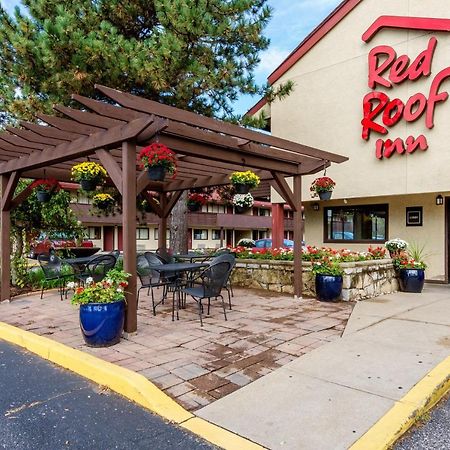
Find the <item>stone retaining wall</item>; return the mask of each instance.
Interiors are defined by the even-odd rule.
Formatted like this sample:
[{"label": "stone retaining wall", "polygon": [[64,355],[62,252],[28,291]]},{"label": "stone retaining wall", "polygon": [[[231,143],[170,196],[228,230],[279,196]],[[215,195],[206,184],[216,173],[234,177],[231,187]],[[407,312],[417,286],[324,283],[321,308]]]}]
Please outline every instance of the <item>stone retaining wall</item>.
[{"label": "stone retaining wall", "polygon": [[[398,291],[398,282],[395,275],[395,271],[391,259],[376,260],[346,263],[340,264],[344,271],[342,301],[356,301]],[[261,289],[283,293],[293,294],[293,262],[288,261],[255,260],[249,259],[238,259],[232,275],[232,283],[237,286]],[[315,285],[310,262],[303,262],[303,288],[304,296],[315,296]]]}]

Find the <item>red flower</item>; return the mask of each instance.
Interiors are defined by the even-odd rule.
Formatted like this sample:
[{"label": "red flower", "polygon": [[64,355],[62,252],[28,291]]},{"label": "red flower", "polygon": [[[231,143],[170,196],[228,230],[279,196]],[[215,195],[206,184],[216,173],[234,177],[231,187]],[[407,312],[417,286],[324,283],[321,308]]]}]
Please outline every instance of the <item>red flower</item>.
[{"label": "red flower", "polygon": [[81,294],[84,290],[84,288],[82,287],[78,287],[75,292],[77,294]]},{"label": "red flower", "polygon": [[166,168],[167,172],[175,178],[176,174],[177,159],[175,153],[163,144],[155,142],[144,148],[140,152],[138,158],[141,164],[141,167],[147,168],[157,166],[162,166]]},{"label": "red flower", "polygon": [[51,193],[51,192],[55,192],[59,191],[61,187],[59,183],[56,179],[52,178],[47,178],[49,179],[40,179],[36,180],[30,185],[30,189],[36,189],[39,191],[43,191]]},{"label": "red flower", "polygon": [[190,193],[188,199],[188,205],[189,203],[194,204],[198,204],[205,205],[207,202],[207,195],[203,194],[195,193]]}]

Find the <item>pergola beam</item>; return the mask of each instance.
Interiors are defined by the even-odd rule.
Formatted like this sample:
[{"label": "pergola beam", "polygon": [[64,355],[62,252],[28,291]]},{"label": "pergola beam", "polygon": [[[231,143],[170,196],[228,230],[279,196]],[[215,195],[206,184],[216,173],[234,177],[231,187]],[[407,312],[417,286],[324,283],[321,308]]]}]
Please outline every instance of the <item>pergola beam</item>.
[{"label": "pergola beam", "polygon": [[104,147],[116,145],[133,138],[145,129],[152,121],[150,117],[146,117],[141,119],[137,119],[127,124],[123,125],[99,132],[89,137],[80,138],[68,144],[62,144],[56,147],[41,152],[30,154],[31,155],[20,160],[12,160],[7,163],[0,164],[0,174],[11,172],[17,170],[29,170],[47,166],[61,162],[68,161],[77,157],[85,156],[91,154],[97,149]]},{"label": "pergola beam", "polygon": [[122,196],[123,190],[123,175],[122,170],[119,165],[114,158],[109,152],[104,149],[98,149],[95,153],[99,159],[101,163],[105,168],[112,181],[119,192]]},{"label": "pergola beam", "polygon": [[332,153],[323,151],[280,138],[268,135],[232,124],[207,117],[191,112],[168,106],[157,102],[142,98],[104,86],[96,84],[95,88],[111,99],[124,107],[139,111],[163,116],[173,120],[217,132],[259,143],[287,150],[320,159],[323,159],[338,163],[348,160],[349,158]]},{"label": "pergola beam", "polygon": [[2,194],[1,211],[10,210],[11,206],[11,202],[20,177],[19,172],[15,171],[10,174],[8,181],[6,185],[5,190],[2,189]]},{"label": "pergola beam", "polygon": [[273,171],[271,172],[275,182],[279,189],[278,193],[279,192],[283,198],[289,205],[295,212],[297,207],[295,199],[294,194],[285,179],[282,175]]}]

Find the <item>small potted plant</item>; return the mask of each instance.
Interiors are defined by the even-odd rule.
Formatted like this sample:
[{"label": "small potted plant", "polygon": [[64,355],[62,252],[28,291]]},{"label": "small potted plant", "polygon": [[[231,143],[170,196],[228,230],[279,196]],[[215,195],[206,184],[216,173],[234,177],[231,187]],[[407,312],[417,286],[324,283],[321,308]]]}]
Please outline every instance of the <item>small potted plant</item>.
[{"label": "small potted plant", "polygon": [[325,176],[321,177],[315,179],[311,185],[310,189],[313,198],[318,196],[322,200],[331,200],[332,192],[336,184],[331,178]]},{"label": "small potted plant", "polygon": [[108,215],[114,212],[114,208],[116,204],[116,201],[113,196],[107,193],[98,193],[92,197],[92,204],[97,213],[98,212]]},{"label": "small potted plant", "polygon": [[421,293],[424,285],[426,264],[422,261],[417,261],[407,257],[402,257],[394,259],[394,266],[396,269],[398,274],[400,289],[402,292],[417,293]]},{"label": "small potted plant", "polygon": [[338,261],[327,257],[320,260],[312,262],[312,271],[315,276],[316,295],[319,301],[335,301],[339,299],[342,293],[343,281],[343,271]]},{"label": "small potted plant", "polygon": [[193,212],[198,211],[201,207],[207,203],[207,199],[205,195],[204,194],[196,193],[191,193],[188,195],[187,206],[189,210],[189,211]]},{"label": "small potted plant", "polygon": [[175,153],[163,144],[154,142],[141,150],[138,157],[142,167],[147,169],[149,179],[155,181],[164,181],[166,174],[172,175],[172,179],[176,176],[177,160]]},{"label": "small potted plant", "polygon": [[245,194],[235,194],[232,202],[235,208],[235,212],[239,214],[241,214],[247,211],[252,207],[254,203],[254,199],[252,195],[249,193]]},{"label": "small potted plant", "polygon": [[386,249],[388,250],[390,255],[392,259],[398,258],[403,255],[403,256],[407,256],[405,254],[407,250],[408,246],[407,242],[401,239],[397,238],[387,241],[385,244]]},{"label": "small potted plant", "polygon": [[34,181],[30,186],[30,188],[36,191],[37,199],[39,202],[46,203],[50,201],[52,194],[60,190],[60,185],[57,180],[53,178],[47,179],[39,179]]},{"label": "small potted plant", "polygon": [[124,324],[125,304],[125,290],[129,284],[127,280],[130,275],[122,270],[114,268],[110,270],[102,281],[94,282],[93,278],[87,278],[84,287],[76,287],[74,282],[68,283],[67,288],[76,290],[70,303],[80,306],[79,314],[80,322],[80,327],[85,341],[88,346],[95,347],[104,347],[113,345],[119,343]]},{"label": "small potted plant", "polygon": [[256,188],[260,184],[260,179],[253,171],[247,170],[249,171],[245,171],[235,172],[230,175],[230,180],[234,187],[237,194],[245,194],[249,193],[250,189]]},{"label": "small potted plant", "polygon": [[106,170],[100,164],[93,162],[88,161],[88,162],[79,163],[72,167],[71,172],[72,179],[80,184],[82,189],[87,192],[94,191],[99,184],[103,183],[107,175]]}]

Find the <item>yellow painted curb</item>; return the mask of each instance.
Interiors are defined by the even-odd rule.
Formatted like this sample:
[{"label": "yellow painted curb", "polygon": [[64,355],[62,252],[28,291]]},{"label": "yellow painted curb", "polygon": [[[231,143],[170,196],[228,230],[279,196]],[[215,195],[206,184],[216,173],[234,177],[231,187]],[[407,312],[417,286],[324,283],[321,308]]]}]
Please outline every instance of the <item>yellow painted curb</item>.
[{"label": "yellow painted curb", "polygon": [[208,441],[225,449],[236,450],[255,450],[264,448],[225,429],[221,428],[195,416],[186,410],[158,388],[145,377],[135,372],[102,360],[101,359],[52,340],[4,323],[0,321],[0,338],[24,348],[52,362],[99,384],[105,386],[171,422],[175,423],[196,434]]},{"label": "yellow painted curb", "polygon": [[434,406],[450,389],[450,357],[448,357],[431,371],[419,382],[399,401],[370,429],[357,441],[351,446],[349,450],[385,450],[390,448],[420,417]]}]

